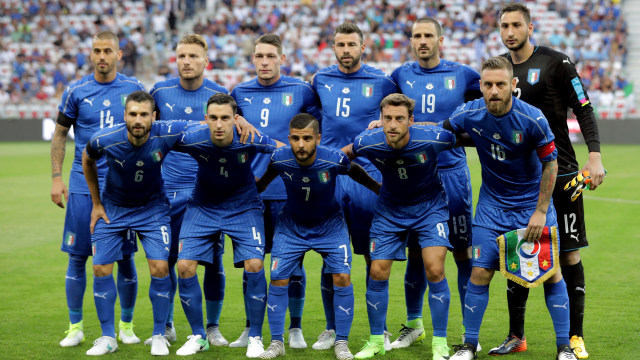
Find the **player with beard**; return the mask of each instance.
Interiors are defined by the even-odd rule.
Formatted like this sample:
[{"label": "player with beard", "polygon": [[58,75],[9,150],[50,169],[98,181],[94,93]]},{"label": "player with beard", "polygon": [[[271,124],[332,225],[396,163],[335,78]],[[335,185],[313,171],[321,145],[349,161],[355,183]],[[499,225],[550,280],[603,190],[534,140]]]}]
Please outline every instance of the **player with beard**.
[{"label": "player with beard", "polygon": [[[543,46],[534,46],[530,40],[533,30],[530,13],[526,6],[518,3],[504,5],[500,12],[500,29],[501,39],[510,52],[503,55],[512,63],[517,84],[514,88],[515,96],[539,108],[548,120],[558,149],[558,177],[553,194],[554,204],[556,208],[561,239],[560,262],[569,293],[571,321],[570,329],[571,345],[578,358],[588,358],[583,339],[583,322],[585,303],[585,284],[584,271],[580,255],[580,249],[588,246],[585,225],[583,199],[579,197],[571,202],[571,192],[564,191],[564,187],[578,172],[589,171],[592,180],[589,190],[595,190],[603,181],[605,173],[601,159],[598,129],[594,113],[588,96],[574,65],[567,55]],[[510,321],[509,334],[503,344],[489,351],[492,356],[527,350],[524,326],[526,306],[529,290],[509,280],[507,287]],[[589,152],[587,163],[580,169],[570,140],[567,122],[567,111],[570,107],[575,114]]]},{"label": "player with beard", "polygon": [[[64,208],[62,196],[67,203],[62,246],[61,250],[69,254],[65,285],[70,322],[66,337],[59,344],[63,347],[77,346],[85,340],[83,324],[83,299],[86,286],[86,261],[92,254],[89,226],[90,220],[91,199],[82,168],[82,151],[92,135],[100,129],[109,128],[124,122],[124,100],[130,92],[145,89],[137,79],[117,73],[117,64],[122,55],[117,36],[111,32],[102,32],[94,36],[90,58],[94,67],[94,73],[86,76],[68,86],[63,94],[51,147],[52,180],[51,199],[59,207]],[[124,344],[133,344],[141,341],[133,331],[133,315],[137,292],[137,273],[133,254],[138,250],[135,233],[129,233],[125,242],[122,259],[116,259],[118,263],[117,289],[120,298],[121,312],[118,337]],[[62,179],[62,169],[65,153],[67,135],[73,126],[75,139],[75,150],[68,190]],[[103,188],[107,167],[106,161],[101,160],[97,162],[99,185]]]},{"label": "player with beard", "polygon": [[[94,299],[103,334],[95,341],[93,347],[87,351],[87,355],[101,355],[118,350],[114,329],[114,309],[117,293],[112,274],[114,261],[122,257],[124,238],[129,229],[137,233],[145,250],[151,275],[149,294],[153,311],[153,327],[151,347],[151,355],[169,355],[168,342],[164,337],[166,320],[169,311],[171,282],[168,275],[168,262],[171,235],[169,207],[161,175],[161,165],[165,155],[179,140],[190,123],[186,121],[155,122],[154,102],[152,96],[143,91],[136,91],[128,95],[125,105],[125,123],[100,130],[92,136],[83,153],[83,169],[93,203],[90,226],[93,255]],[[96,161],[105,156],[108,166],[104,189],[100,192]]]},{"label": "player with beard", "polygon": [[[480,74],[466,65],[440,58],[440,48],[444,40],[440,24],[434,18],[420,18],[412,25],[411,47],[418,61],[406,63],[394,70],[391,76],[398,86],[401,92],[416,101],[417,106],[413,114],[416,123],[427,122],[438,122],[447,118],[459,105],[482,96],[479,87]],[[455,148],[438,154],[438,170],[446,191],[449,211],[449,240],[453,248],[452,253],[458,269],[458,288],[462,310],[467,285],[471,272],[471,238],[472,200],[470,176],[464,148]],[[391,345],[395,348],[405,348],[425,337],[422,321],[422,313],[424,296],[427,286],[427,279],[423,267],[421,250],[416,241],[414,234],[410,233],[407,267],[405,274],[405,298],[407,309],[407,323],[401,330],[401,334]],[[429,304],[436,300],[428,295]]]},{"label": "player with beard", "polygon": [[[379,105],[383,98],[392,93],[398,92],[396,84],[380,70],[362,63],[361,58],[365,49],[362,32],[354,23],[346,22],[336,27],[333,48],[338,64],[320,70],[315,74],[312,85],[320,100],[322,111],[321,132],[324,145],[336,148],[341,148],[351,143],[359,133],[366,129],[370,121],[379,119]],[[369,279],[369,232],[373,215],[372,209],[378,196],[346,176],[338,180],[338,188],[336,195],[345,216],[355,254],[363,255],[367,264],[366,278]],[[330,274],[324,274],[321,281],[321,291],[327,324],[313,348],[317,350],[329,349],[335,343],[335,322],[333,318],[333,306],[332,279]],[[354,161],[362,166],[377,182],[381,180],[380,173],[367,159],[359,158]],[[387,349],[391,350],[389,339],[390,333],[385,332],[385,342]]]},{"label": "player with beard", "polygon": [[279,174],[283,181],[287,192],[287,201],[279,217],[275,232],[271,266],[271,280],[267,304],[272,343],[261,357],[268,359],[284,355],[285,351],[283,340],[285,314],[287,309],[289,280],[291,274],[299,265],[307,251],[314,250],[323,256],[327,272],[333,276],[333,310],[336,323],[335,355],[338,360],[347,360],[353,358],[348,346],[348,338],[354,314],[354,304],[353,287],[350,280],[351,250],[347,229],[340,207],[335,198],[336,182],[340,175],[348,175],[377,193],[380,184],[367,175],[361,167],[350,162],[343,152],[320,145],[319,123],[311,114],[297,114],[291,121],[289,127],[289,146],[276,150],[273,155],[267,171],[257,183],[260,190]]},{"label": "player with beard", "polygon": [[[512,96],[512,91],[516,84],[511,65],[505,58],[497,56],[485,61],[482,66],[480,87],[483,93],[483,98],[466,103],[458,108],[449,119],[444,121],[443,127],[459,134],[466,133],[471,136],[477,150],[482,169],[482,183],[473,223],[473,267],[464,302],[465,343],[457,348],[451,360],[475,360],[480,327],[489,301],[489,284],[500,262],[496,237],[515,229],[526,228],[525,239],[530,242],[539,240],[544,226],[557,226],[555,211],[551,199],[557,172],[557,151],[554,144],[554,137],[543,114],[540,110]],[[569,316],[567,288],[559,270],[543,284],[545,301],[555,329],[558,360],[576,359],[569,345]]]}]

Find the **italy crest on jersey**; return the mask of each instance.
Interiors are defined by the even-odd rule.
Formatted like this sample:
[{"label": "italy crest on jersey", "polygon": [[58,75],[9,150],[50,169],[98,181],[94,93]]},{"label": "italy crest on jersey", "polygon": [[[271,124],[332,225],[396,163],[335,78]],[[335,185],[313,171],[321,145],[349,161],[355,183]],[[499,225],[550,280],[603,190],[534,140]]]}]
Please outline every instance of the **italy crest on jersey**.
[{"label": "italy crest on jersey", "polygon": [[369,252],[370,254],[374,252],[376,248],[376,238],[372,238],[370,239],[369,248]]},{"label": "italy crest on jersey", "polygon": [[323,183],[328,183],[330,179],[330,175],[328,170],[322,170],[318,171],[319,180]]},{"label": "italy crest on jersey", "polygon": [[515,144],[519,144],[523,142],[524,140],[524,138],[523,131],[519,130],[514,130],[513,133],[513,141]]},{"label": "italy crest on jersey", "polygon": [[290,106],[293,102],[293,94],[291,93],[284,93],[282,97],[282,104],[286,106]]},{"label": "italy crest on jersey", "polygon": [[120,95],[122,106],[125,106],[126,101],[128,94],[122,94]]},{"label": "italy crest on jersey", "polygon": [[529,69],[528,71],[527,82],[532,85],[534,85],[539,82],[540,73],[540,69]]},{"label": "italy crest on jersey", "polygon": [[161,150],[158,149],[158,150],[153,151],[151,155],[153,160],[156,162],[160,162],[162,160],[163,156]]},{"label": "italy crest on jersey", "polygon": [[456,83],[456,78],[454,77],[445,77],[444,80],[444,85],[447,90],[451,90],[455,89]]},{"label": "italy crest on jersey", "polygon": [[373,85],[371,84],[363,84],[362,91],[362,93],[365,97],[369,97],[373,96]]},{"label": "italy crest on jersey", "polygon": [[239,154],[238,155],[238,159],[239,163],[243,164],[247,162],[249,158],[248,153],[244,152]]},{"label": "italy crest on jersey", "polygon": [[426,162],[427,160],[427,156],[425,152],[420,152],[415,155],[418,162],[418,163],[422,164]]}]

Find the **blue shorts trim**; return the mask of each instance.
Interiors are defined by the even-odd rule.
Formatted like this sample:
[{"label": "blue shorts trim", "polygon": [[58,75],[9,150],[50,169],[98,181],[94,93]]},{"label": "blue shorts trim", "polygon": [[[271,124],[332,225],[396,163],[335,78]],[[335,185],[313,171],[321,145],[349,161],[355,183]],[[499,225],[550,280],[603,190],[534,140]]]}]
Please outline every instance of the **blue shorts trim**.
[{"label": "blue shorts trim", "polygon": [[196,201],[191,201],[188,205],[184,217],[179,239],[179,259],[194,260],[211,263],[215,252],[219,251],[225,246],[220,244],[221,234],[227,234],[232,239],[234,254],[234,263],[241,268],[243,261],[251,259],[264,259],[264,229],[262,213],[262,204],[258,199],[249,202],[245,200],[212,205],[202,204]]},{"label": "blue shorts trim", "polygon": [[111,223],[107,225],[102,219],[98,220],[92,236],[93,262],[96,265],[110,264],[122,258],[123,252],[123,247],[129,229],[137,233],[148,260],[168,260],[170,248],[171,236],[169,205],[166,199],[161,199],[138,207],[122,207],[107,202],[102,204]]},{"label": "blue shorts trim", "polygon": [[372,223],[370,243],[369,247],[371,260],[406,260],[406,249],[408,242],[408,231],[412,232],[420,248],[438,246],[451,247],[448,238],[449,229],[446,223],[449,216],[444,192],[431,199],[414,205],[391,204],[380,199],[376,205],[374,218]]},{"label": "blue shorts trim", "polygon": [[312,250],[322,255],[324,262],[324,272],[334,274],[350,274],[352,255],[347,228],[344,219],[338,214],[319,225],[311,227],[300,226],[285,213],[281,213],[275,233],[271,259],[271,280],[289,279],[297,270],[306,252]]},{"label": "blue shorts trim", "polygon": [[[91,215],[93,205],[90,194],[84,194],[70,193],[66,211],[61,250],[70,254],[84,256],[89,256],[93,255],[91,241],[90,227]],[[123,245],[122,253],[126,255],[137,252],[137,241],[135,232],[127,232],[125,241]]]}]

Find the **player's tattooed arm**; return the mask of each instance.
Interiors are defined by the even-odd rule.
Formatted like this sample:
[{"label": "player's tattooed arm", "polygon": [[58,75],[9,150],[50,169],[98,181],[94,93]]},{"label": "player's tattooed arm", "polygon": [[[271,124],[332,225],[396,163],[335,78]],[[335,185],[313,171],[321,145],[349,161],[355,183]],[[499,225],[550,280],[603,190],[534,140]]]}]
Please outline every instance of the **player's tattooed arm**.
[{"label": "player's tattooed arm", "polygon": [[56,125],[51,145],[51,152],[52,178],[51,198],[52,202],[61,208],[64,208],[64,204],[61,197],[64,195],[64,201],[67,202],[69,196],[67,187],[62,178],[62,170],[66,149],[66,138],[69,131],[69,127],[67,127],[57,124]]},{"label": "player's tattooed arm", "polygon": [[546,162],[542,162],[543,167],[538,200],[536,208],[529,221],[525,234],[525,239],[528,241],[534,241],[539,240],[546,222],[546,216],[552,197],[557,176],[558,168],[557,160],[554,160]]},{"label": "player's tattooed arm", "polygon": [[99,186],[97,165],[95,160],[88,156],[86,148],[82,155],[82,164],[83,170],[91,196],[93,204],[91,215],[90,232],[93,233],[96,222],[101,218],[108,224],[110,223],[105,210],[101,202]]},{"label": "player's tattooed arm", "polygon": [[271,182],[278,175],[278,171],[275,168],[271,162],[270,162],[265,172],[262,176],[261,178],[256,178],[256,185],[259,193],[265,191],[267,187]]},{"label": "player's tattooed arm", "polygon": [[348,174],[353,180],[361,184],[377,194],[378,194],[381,187],[381,183],[372,178],[365,169],[356,163],[352,162],[349,169]]}]

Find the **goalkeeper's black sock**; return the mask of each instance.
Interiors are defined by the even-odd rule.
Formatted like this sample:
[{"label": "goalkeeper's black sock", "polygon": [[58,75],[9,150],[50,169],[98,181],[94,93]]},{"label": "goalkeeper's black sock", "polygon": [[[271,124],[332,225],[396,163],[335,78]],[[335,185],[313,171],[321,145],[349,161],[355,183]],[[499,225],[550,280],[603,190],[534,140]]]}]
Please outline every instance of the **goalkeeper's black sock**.
[{"label": "goalkeeper's black sock", "polygon": [[581,261],[574,265],[561,266],[563,276],[567,285],[567,289],[569,297],[570,313],[570,336],[576,335],[582,338],[583,334],[583,324],[585,301],[585,286],[584,269]]},{"label": "goalkeeper's black sock", "polygon": [[530,290],[508,279],[507,288],[507,294],[510,322],[510,333],[516,336],[520,339],[524,339],[524,328],[526,308],[526,304]]}]

